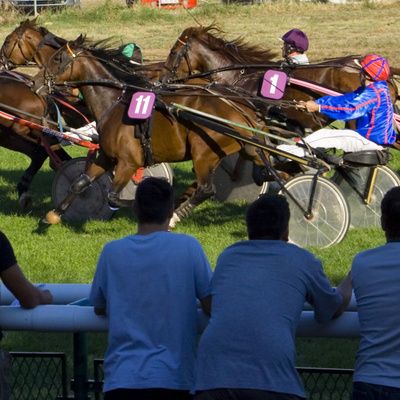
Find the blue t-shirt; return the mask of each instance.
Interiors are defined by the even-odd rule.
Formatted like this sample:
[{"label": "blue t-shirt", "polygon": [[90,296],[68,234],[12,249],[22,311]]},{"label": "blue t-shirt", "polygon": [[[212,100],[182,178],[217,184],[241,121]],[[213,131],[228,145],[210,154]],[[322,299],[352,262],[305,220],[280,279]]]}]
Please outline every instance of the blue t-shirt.
[{"label": "blue t-shirt", "polygon": [[211,285],[212,305],[212,313],[209,324],[201,338],[198,351],[196,390],[203,390],[219,388],[236,388],[265,390],[304,396],[304,389],[295,368],[295,335],[299,320],[306,300],[314,305],[316,318],[321,321],[330,320],[342,301],[342,297],[329,283],[320,263],[311,253],[292,244],[277,240],[251,240],[237,243],[227,248],[218,259]]},{"label": "blue t-shirt", "polygon": [[400,242],[390,242],[385,245],[360,253],[354,258],[352,266],[352,281],[357,304],[360,326],[361,339],[356,359],[355,371],[353,381],[363,382],[400,388],[400,308],[399,304],[400,294]]},{"label": "blue t-shirt", "polygon": [[106,244],[99,259],[91,290],[90,301],[95,307],[106,308],[109,323],[108,346],[104,361],[105,377],[104,391],[122,388],[162,388],[182,390],[191,390],[194,382],[194,369],[197,333],[197,299],[201,299],[209,295],[209,284],[212,275],[209,263],[198,241],[191,236],[161,231],[147,235],[133,235]]}]

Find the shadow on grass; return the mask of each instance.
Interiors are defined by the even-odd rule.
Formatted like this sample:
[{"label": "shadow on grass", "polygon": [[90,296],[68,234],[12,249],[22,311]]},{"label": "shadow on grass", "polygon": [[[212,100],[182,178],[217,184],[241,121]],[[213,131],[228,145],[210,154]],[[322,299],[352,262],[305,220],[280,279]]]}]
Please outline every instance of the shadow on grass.
[{"label": "shadow on grass", "polygon": [[32,198],[32,205],[28,210],[23,211],[19,208],[17,191],[16,187],[22,176],[24,171],[22,170],[2,170],[0,173],[0,179],[7,183],[0,186],[0,196],[1,200],[0,207],[0,213],[6,215],[12,215],[16,214],[21,215],[28,214],[33,216],[38,215],[38,216],[51,205],[50,195],[51,191],[51,183],[54,176],[54,171],[39,171],[34,178],[29,191]]},{"label": "shadow on grass", "polygon": [[[51,170],[43,171],[39,171],[32,183],[30,191],[32,199],[32,205],[30,209],[25,211],[21,211],[18,204],[16,185],[20,179],[24,171],[20,169],[11,171],[7,170],[0,171],[0,180],[4,180],[4,184],[0,186],[0,214],[7,215],[27,215],[37,219],[37,227],[31,232],[40,235],[46,235],[51,229],[51,225],[41,222],[48,211],[54,208],[51,196],[52,186],[55,172]],[[247,205],[243,203],[220,203],[209,200],[194,211],[187,219],[188,223],[192,223],[200,227],[205,227],[217,224],[222,225],[238,219],[243,220],[245,211]],[[174,188],[177,199],[184,192],[186,188],[194,182],[195,177],[191,168],[191,163],[182,163],[174,167]],[[63,225],[78,233],[85,232],[85,226],[89,220],[82,219],[81,221],[69,221],[63,220]],[[125,219],[130,219],[134,223],[136,222],[131,208],[122,208],[113,214],[112,220]],[[237,232],[238,237],[242,236],[244,232]]]}]

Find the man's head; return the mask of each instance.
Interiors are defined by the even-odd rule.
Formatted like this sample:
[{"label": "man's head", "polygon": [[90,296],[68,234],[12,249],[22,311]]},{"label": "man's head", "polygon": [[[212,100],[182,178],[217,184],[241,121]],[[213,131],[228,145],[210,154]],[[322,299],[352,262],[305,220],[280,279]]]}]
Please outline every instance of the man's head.
[{"label": "man's head", "polygon": [[246,221],[249,240],[288,240],[288,229],[290,215],[290,211],[288,203],[285,197],[281,195],[264,195],[252,203],[249,207],[246,214]]},{"label": "man's head", "polygon": [[164,179],[162,178],[149,177],[144,179],[137,187],[135,198],[134,208],[139,224],[162,224],[169,220],[172,217],[174,204],[174,198],[172,186]]},{"label": "man's head", "polygon": [[361,72],[368,78],[373,81],[385,81],[389,79],[390,75],[390,67],[388,61],[383,57],[376,54],[367,54],[360,62],[362,68]]},{"label": "man's head", "polygon": [[387,192],[383,199],[381,203],[381,222],[382,228],[385,232],[387,240],[400,240],[400,187],[394,187]]},{"label": "man's head", "polygon": [[299,29],[295,28],[285,33],[282,37],[283,44],[282,53],[283,57],[287,57],[289,55],[294,52],[299,53],[303,53],[308,50],[309,43],[307,35]]}]

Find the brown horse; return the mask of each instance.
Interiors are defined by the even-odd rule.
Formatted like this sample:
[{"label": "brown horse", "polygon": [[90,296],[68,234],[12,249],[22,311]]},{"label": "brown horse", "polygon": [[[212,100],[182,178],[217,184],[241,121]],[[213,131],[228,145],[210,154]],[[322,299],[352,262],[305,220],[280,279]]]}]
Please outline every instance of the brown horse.
[{"label": "brown horse", "polygon": [[[268,69],[280,69],[285,71],[289,77],[309,81],[340,92],[346,92],[354,90],[360,86],[359,66],[354,62],[355,56],[349,56],[342,58],[327,60],[318,64],[302,65],[285,65],[280,62],[272,61],[275,54],[270,51],[244,42],[241,38],[229,41],[222,37],[221,32],[216,26],[212,25],[207,27],[189,27],[182,32],[173,46],[165,63],[162,82],[174,81],[178,78],[186,78],[198,72],[212,80],[224,84],[229,84],[254,96],[258,95],[263,74]],[[285,113],[292,128],[298,126],[303,130],[307,128],[315,130],[329,122],[324,116],[317,117],[300,111],[293,107],[293,100],[309,100],[320,96],[321,94],[291,83],[287,87],[282,101],[275,101],[279,108],[286,108]],[[397,87],[392,85],[393,101],[397,95]]]},{"label": "brown horse", "polygon": [[[127,101],[132,94],[132,88],[150,91],[155,91],[157,87],[141,76],[127,74],[114,63],[106,63],[108,50],[97,45],[89,45],[82,37],[69,43],[54,54],[46,65],[42,77],[47,83],[42,87],[47,87],[51,81],[77,81],[86,101],[96,118],[100,139],[100,151],[94,163],[89,166],[85,174],[77,179],[71,186],[71,194],[54,210],[47,214],[47,222],[55,223],[60,221],[60,217],[69,206],[78,192],[84,190],[92,181],[100,176],[107,170],[114,169],[114,177],[109,199],[113,204],[124,205],[118,198],[118,194],[138,168],[152,162],[176,162],[192,160],[198,188],[192,193],[188,193],[189,198],[176,208],[176,216],[180,219],[185,216],[196,206],[214,194],[212,182],[213,174],[221,159],[242,149],[251,158],[260,163],[253,147],[248,148],[238,141],[181,117],[179,113],[173,113],[171,103],[178,103],[214,115],[222,115],[231,121],[255,127],[257,119],[253,110],[243,104],[224,99],[222,93],[212,96],[203,87],[189,86],[159,95],[150,123],[132,123],[126,120]],[[144,138],[151,142],[151,146],[141,144],[147,141],[139,139],[141,131],[145,131]],[[252,135],[245,129],[238,129],[238,133],[248,137]],[[39,87],[44,83],[39,79]]]},{"label": "brown horse", "polygon": [[[17,185],[17,189],[19,200],[19,205],[23,209],[29,206],[31,202],[31,198],[29,194],[29,189],[34,177],[51,153],[53,162],[49,164],[54,168],[60,163],[70,158],[68,154],[62,149],[57,139],[50,137],[45,137],[39,132],[0,117],[0,146],[27,155],[31,160],[30,164],[24,173]],[[32,92],[27,83],[27,77],[17,74],[4,71],[0,73],[0,109],[8,113],[7,106],[41,117],[45,117],[49,108],[46,100]],[[12,112],[12,115],[27,119],[40,124],[40,120],[28,117],[24,113],[18,112]]]},{"label": "brown horse", "polygon": [[[0,75],[0,108],[12,115],[26,119],[39,124],[45,115],[56,121],[60,113],[68,125],[72,127],[78,127],[84,124],[86,120],[83,114],[89,114],[82,101],[66,92],[44,98],[34,93],[31,89],[32,77],[15,72],[2,71]],[[34,177],[48,157],[51,156],[50,166],[55,170],[62,162],[71,158],[61,147],[57,139],[52,137],[45,137],[39,132],[13,122],[0,118],[0,145],[14,151],[20,152],[31,158],[31,162],[17,186],[20,206],[23,208],[27,207],[31,200],[28,191]],[[26,20],[10,34],[6,38],[0,52],[1,63],[4,69],[8,70],[21,65],[35,64],[39,66],[53,54],[66,41],[52,34],[44,28],[37,27],[35,21]],[[10,111],[9,107],[13,107],[16,111]],[[37,118],[30,117],[28,114],[37,116]],[[69,106],[66,100],[74,105]]]}]

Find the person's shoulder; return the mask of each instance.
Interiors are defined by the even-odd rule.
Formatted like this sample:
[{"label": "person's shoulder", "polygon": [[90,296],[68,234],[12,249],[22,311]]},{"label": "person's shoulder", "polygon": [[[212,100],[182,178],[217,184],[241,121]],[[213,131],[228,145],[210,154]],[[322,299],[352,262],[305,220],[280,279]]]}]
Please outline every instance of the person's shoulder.
[{"label": "person's shoulder", "polygon": [[291,242],[286,242],[288,243],[283,242],[285,246],[285,250],[288,252],[295,254],[301,255],[305,257],[315,258],[315,256],[313,253],[306,249],[301,247],[296,244]]},{"label": "person's shoulder", "polygon": [[163,236],[163,238],[170,240],[172,242],[181,243],[185,243],[189,245],[197,246],[201,246],[199,240],[195,237],[191,235],[182,233],[169,232],[165,232]]},{"label": "person's shoulder", "polygon": [[357,263],[361,263],[366,259],[373,257],[379,256],[380,257],[385,253],[386,245],[387,244],[373,248],[367,249],[360,252],[355,255],[353,260],[353,264]]},{"label": "person's shoulder", "polygon": [[249,240],[243,240],[234,243],[228,246],[221,251],[218,257],[218,261],[220,262],[226,258],[228,258],[236,256],[236,254],[241,254],[245,253],[249,251],[249,248],[253,246],[255,241]]},{"label": "person's shoulder", "polygon": [[300,264],[306,265],[309,267],[313,266],[320,267],[321,263],[317,256],[308,250],[301,247],[293,243],[287,243],[287,247],[285,249],[285,254],[287,258],[291,259]]},{"label": "person's shoulder", "polygon": [[223,250],[221,254],[234,252],[239,251],[244,248],[248,248],[254,246],[255,246],[257,241],[253,240],[242,240],[237,242],[236,242],[228,246]]},{"label": "person's shoulder", "polygon": [[127,240],[129,240],[129,238],[133,237],[133,235],[131,236],[127,236],[120,238],[112,240],[106,243],[103,248],[103,251],[110,251],[121,246],[123,246],[125,245]]}]

